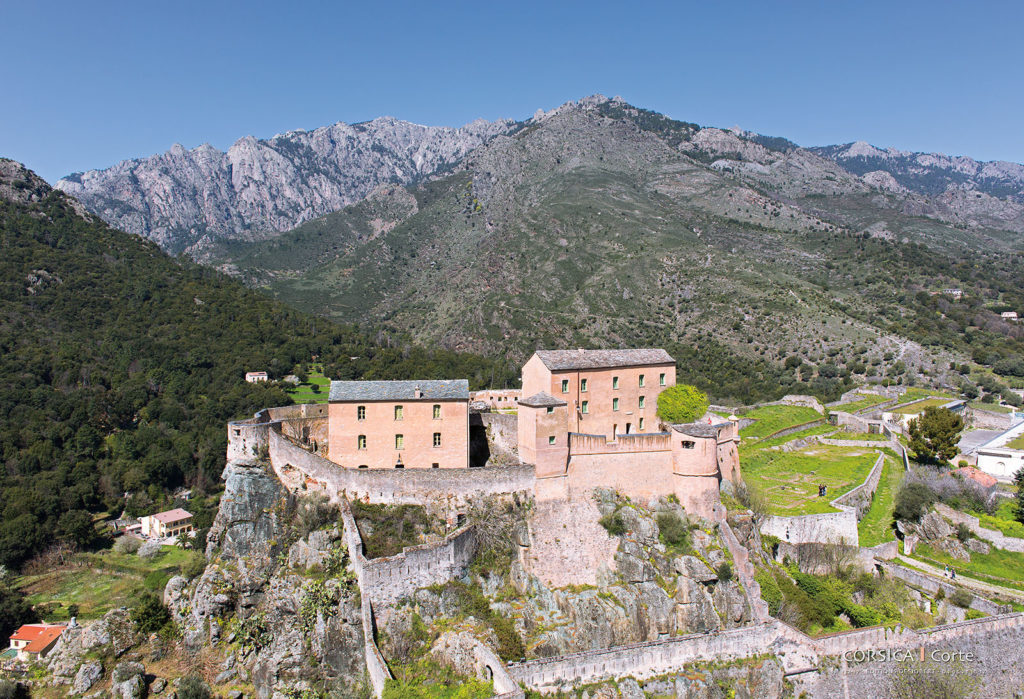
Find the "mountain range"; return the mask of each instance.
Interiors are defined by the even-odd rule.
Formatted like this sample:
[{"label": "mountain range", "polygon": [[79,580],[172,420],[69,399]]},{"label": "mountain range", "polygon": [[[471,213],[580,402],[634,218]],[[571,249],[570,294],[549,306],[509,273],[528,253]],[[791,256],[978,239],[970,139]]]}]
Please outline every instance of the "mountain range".
[{"label": "mountain range", "polygon": [[[440,346],[522,357],[535,346],[601,346],[644,343],[674,346],[709,385],[736,370],[735,395],[745,391],[743,381],[828,379],[850,373],[908,381],[926,375],[941,383],[961,381],[949,368],[972,358],[987,367],[1021,358],[1020,327],[1000,319],[999,309],[1024,307],[1019,284],[1024,212],[1024,169],[1019,165],[877,149],[863,143],[805,149],[784,138],[681,122],[616,99],[593,96],[517,121],[477,122],[457,130],[418,127],[390,119],[240,141],[225,156],[208,147],[171,153],[61,180],[57,185],[106,219],[230,273],[298,308],[335,319],[382,326]],[[952,308],[934,292],[951,286],[968,291]],[[195,163],[215,163],[204,172]]]}]

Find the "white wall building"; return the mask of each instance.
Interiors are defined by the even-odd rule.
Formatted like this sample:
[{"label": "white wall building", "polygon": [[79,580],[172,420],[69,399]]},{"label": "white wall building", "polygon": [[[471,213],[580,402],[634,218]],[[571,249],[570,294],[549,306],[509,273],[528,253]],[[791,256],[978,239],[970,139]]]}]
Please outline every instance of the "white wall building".
[{"label": "white wall building", "polygon": [[1024,466],[1024,449],[1006,446],[1024,435],[1024,422],[1018,422],[1001,434],[976,448],[977,468],[1003,481],[1012,481],[1014,474]]}]

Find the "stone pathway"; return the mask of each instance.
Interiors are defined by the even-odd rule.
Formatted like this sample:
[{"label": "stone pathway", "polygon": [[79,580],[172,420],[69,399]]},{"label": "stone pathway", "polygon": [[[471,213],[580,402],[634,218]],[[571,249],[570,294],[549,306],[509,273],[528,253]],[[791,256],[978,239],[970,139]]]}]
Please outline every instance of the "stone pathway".
[{"label": "stone pathway", "polygon": [[943,575],[943,570],[924,562],[909,557],[903,554],[898,554],[897,558],[913,568],[930,576],[948,583],[957,583],[966,588],[988,595],[999,595],[1024,604],[1024,591],[1008,588],[957,574],[955,581]]}]

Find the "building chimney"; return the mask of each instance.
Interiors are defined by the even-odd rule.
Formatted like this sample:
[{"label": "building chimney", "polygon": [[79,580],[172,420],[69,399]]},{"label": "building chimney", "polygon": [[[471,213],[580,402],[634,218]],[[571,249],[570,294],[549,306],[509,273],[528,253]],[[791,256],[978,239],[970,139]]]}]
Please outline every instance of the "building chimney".
[{"label": "building chimney", "polygon": [[422,392],[419,386],[416,386],[414,390],[414,397],[419,400],[422,396]]}]

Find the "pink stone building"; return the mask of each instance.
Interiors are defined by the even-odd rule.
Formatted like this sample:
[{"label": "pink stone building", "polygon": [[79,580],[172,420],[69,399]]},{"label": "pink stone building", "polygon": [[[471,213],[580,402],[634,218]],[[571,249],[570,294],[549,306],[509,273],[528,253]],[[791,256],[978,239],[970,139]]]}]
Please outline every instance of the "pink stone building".
[{"label": "pink stone building", "polygon": [[328,413],[328,455],[331,460],[346,468],[469,468],[469,403],[468,380],[424,380],[420,381],[332,381],[329,394]]},{"label": "pink stone building", "polygon": [[597,487],[611,487],[629,496],[643,499],[674,494],[690,512],[714,519],[724,515],[719,494],[721,480],[740,480],[737,422],[713,419],[682,425],[663,425],[655,415],[659,392],[675,384],[675,360],[662,349],[631,349],[627,350],[593,350],[537,351],[523,368],[523,397],[519,400],[518,427],[520,460],[535,465],[539,498],[567,497]]}]

